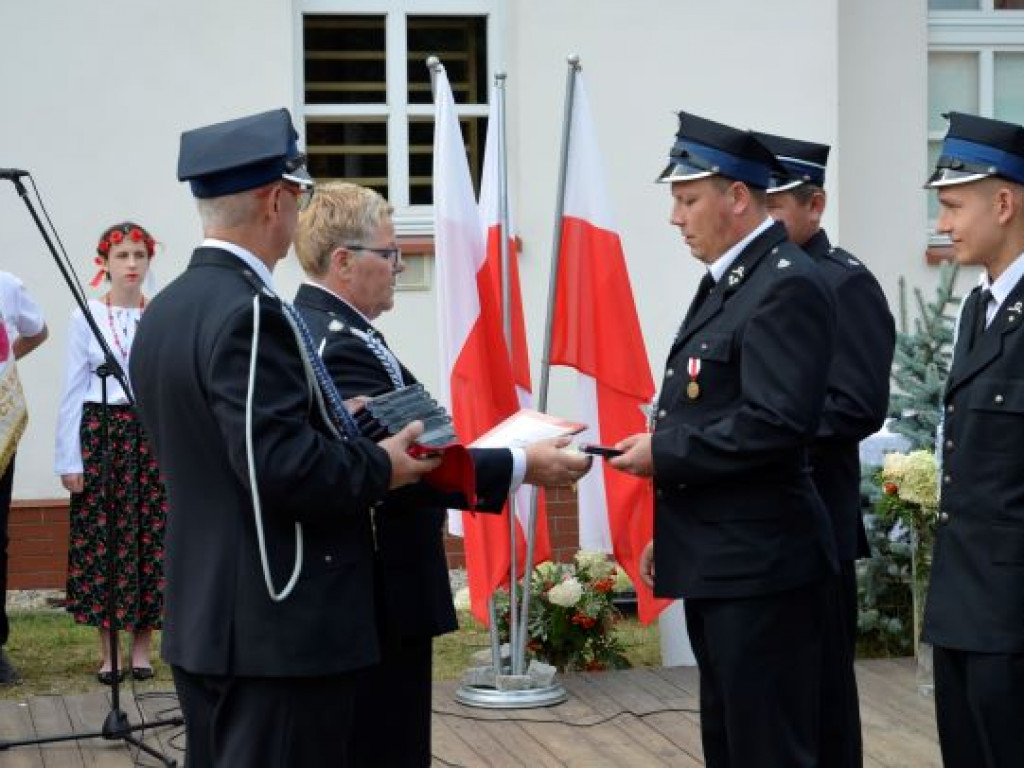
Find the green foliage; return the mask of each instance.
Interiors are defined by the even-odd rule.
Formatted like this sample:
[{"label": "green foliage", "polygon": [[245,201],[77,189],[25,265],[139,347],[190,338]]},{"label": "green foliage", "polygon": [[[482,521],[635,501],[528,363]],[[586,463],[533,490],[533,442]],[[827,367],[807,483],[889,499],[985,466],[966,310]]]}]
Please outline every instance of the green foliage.
[{"label": "green foliage", "polygon": [[929,449],[933,447],[937,427],[941,412],[943,392],[951,361],[954,325],[961,297],[954,294],[957,271],[957,266],[946,263],[941,266],[935,300],[926,303],[919,288],[913,291],[918,310],[912,333],[904,331],[897,334],[892,377],[895,387],[890,399],[889,415],[896,418],[890,428],[909,439],[912,449]]}]

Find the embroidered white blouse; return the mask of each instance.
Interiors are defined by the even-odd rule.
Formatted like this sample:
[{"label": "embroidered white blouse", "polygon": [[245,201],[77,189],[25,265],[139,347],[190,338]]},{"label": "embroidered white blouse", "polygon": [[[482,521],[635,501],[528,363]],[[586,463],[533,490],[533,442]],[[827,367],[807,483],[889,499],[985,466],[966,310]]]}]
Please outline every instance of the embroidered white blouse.
[{"label": "embroidered white blouse", "polygon": [[[80,310],[76,308],[71,315],[66,362],[65,384],[58,412],[54,471],[58,475],[83,473],[80,439],[80,427],[84,402],[102,403],[101,381],[95,370],[104,362],[103,353]],[[128,308],[111,306],[97,300],[89,300],[88,307],[113,354],[127,375],[130,352],[142,311],[139,307]],[[107,400],[110,405],[125,404],[129,401],[117,379],[112,376],[107,378]]]}]

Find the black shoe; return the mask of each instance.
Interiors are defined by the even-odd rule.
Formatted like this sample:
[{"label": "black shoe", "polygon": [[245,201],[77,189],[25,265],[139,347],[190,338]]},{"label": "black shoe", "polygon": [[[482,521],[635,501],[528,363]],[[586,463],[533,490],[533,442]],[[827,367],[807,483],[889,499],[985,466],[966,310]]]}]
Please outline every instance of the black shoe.
[{"label": "black shoe", "polygon": [[150,667],[134,667],[133,665],[131,672],[133,679],[137,681],[142,681],[150,679],[154,677],[154,670]]},{"label": "black shoe", "polygon": [[[110,686],[114,684],[114,675],[112,670],[98,672],[96,676],[98,681],[102,684]],[[119,683],[125,679],[125,670],[120,669],[117,677]]]},{"label": "black shoe", "polygon": [[0,686],[9,686],[18,684],[22,682],[21,676],[4,651],[0,648]]}]

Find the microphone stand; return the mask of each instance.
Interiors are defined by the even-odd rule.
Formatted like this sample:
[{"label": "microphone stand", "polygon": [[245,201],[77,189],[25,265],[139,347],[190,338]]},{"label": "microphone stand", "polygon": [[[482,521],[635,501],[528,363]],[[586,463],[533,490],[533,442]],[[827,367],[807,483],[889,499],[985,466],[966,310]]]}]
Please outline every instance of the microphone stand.
[{"label": "microphone stand", "polygon": [[10,741],[0,740],[0,752],[16,747],[94,738],[123,741],[152,756],[169,768],[177,766],[177,761],[162,754],[133,735],[135,731],[166,726],[184,726],[184,718],[180,716],[133,725],[120,707],[120,694],[119,645],[114,592],[115,588],[115,568],[117,553],[117,529],[114,509],[108,509],[108,502],[113,496],[110,492],[110,464],[108,380],[112,375],[121,386],[130,404],[134,406],[134,399],[125,372],[113,354],[87,305],[84,294],[56,249],[30,199],[19,173],[1,175],[12,182],[27,208],[104,356],[104,363],[95,371],[100,378],[102,398],[100,443],[102,447],[101,472],[101,507],[106,515],[107,551],[106,555],[108,640],[111,657],[111,705],[100,731]]}]

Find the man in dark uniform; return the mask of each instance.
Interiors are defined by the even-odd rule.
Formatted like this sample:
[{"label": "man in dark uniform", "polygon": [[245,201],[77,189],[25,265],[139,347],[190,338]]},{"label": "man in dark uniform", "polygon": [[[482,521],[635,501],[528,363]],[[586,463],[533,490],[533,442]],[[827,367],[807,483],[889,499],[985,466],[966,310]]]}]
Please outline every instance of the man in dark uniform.
[{"label": "man in dark uniform", "polygon": [[825,626],[838,632],[826,638],[822,716],[822,766],[859,766],[863,764],[859,707],[854,666],[858,614],[856,560],[870,555],[860,509],[859,442],[881,428],[888,410],[890,372],[895,346],[895,324],[882,289],[865,264],[841,248],[833,247],[820,223],[826,207],[825,176],[829,146],[759,132],[754,134],[775,156],[787,173],[774,176],[768,195],[768,214],[785,225],[790,239],[810,255],[835,295],[837,319],[835,351],[829,373],[826,397],[818,432],[810,452],[814,483],[830,513],[840,566],[835,594],[840,619]]},{"label": "man in dark uniform", "polygon": [[788,240],[784,226],[766,215],[766,192],[772,172],[783,172],[769,151],[749,133],[682,112],[670,162],[658,181],[672,184],[672,223],[680,228],[693,255],[709,268],[670,349],[652,434],[636,434],[618,445],[627,452],[610,463],[634,475],[653,476],[655,491],[655,534],[642,557],[640,570],[651,579],[657,596],[685,599],[687,628],[701,673],[700,697],[703,752],[709,767],[817,766],[820,684],[827,581],[836,566],[829,519],[810,477],[807,450],[818,428],[832,353],[835,316],[832,296],[809,257]]},{"label": "man in dark uniform", "polygon": [[413,460],[406,451],[423,426],[418,423],[380,445],[359,437],[334,388],[325,387],[291,309],[273,292],[271,270],[288,252],[303,195],[311,188],[287,109],[279,109],[183,133],[177,176],[192,183],[206,236],[186,271],[151,301],[140,324],[130,363],[141,418],[152,440],[168,489],[169,509],[166,543],[166,614],[161,652],[171,666],[187,727],[187,758],[190,768],[213,766],[312,766],[345,764],[353,701],[354,670],[378,661],[372,590],[372,529],[369,508],[391,488],[414,482],[438,462]]},{"label": "man in dark uniform", "polygon": [[944,398],[940,503],[929,592],[924,616],[923,639],[933,644],[937,722],[944,763],[948,768],[1020,768],[1024,761],[1024,455],[1024,294],[1024,126],[953,112],[936,169],[926,186],[937,189],[939,206],[937,231],[950,237],[956,262],[983,268],[980,284],[965,300]]},{"label": "man in dark uniform", "polygon": [[[382,662],[359,672],[353,740],[354,763],[363,766],[427,766],[431,762],[430,737],[432,638],[457,629],[442,535],[446,507],[471,509],[465,496],[439,493],[425,482],[390,492],[377,510],[378,620],[382,649]],[[298,289],[294,304],[306,320],[331,376],[344,397],[374,396],[416,383],[414,375],[400,362],[372,323],[393,307],[396,277],[404,268],[391,217],[392,208],[382,196],[370,189],[342,181],[319,186],[308,209],[301,214],[295,239],[296,252],[309,281]],[[560,450],[565,441],[546,441],[521,449],[471,449],[476,475],[476,511],[501,511],[510,490],[524,482],[546,485],[569,485],[589,469],[589,458]]]}]

